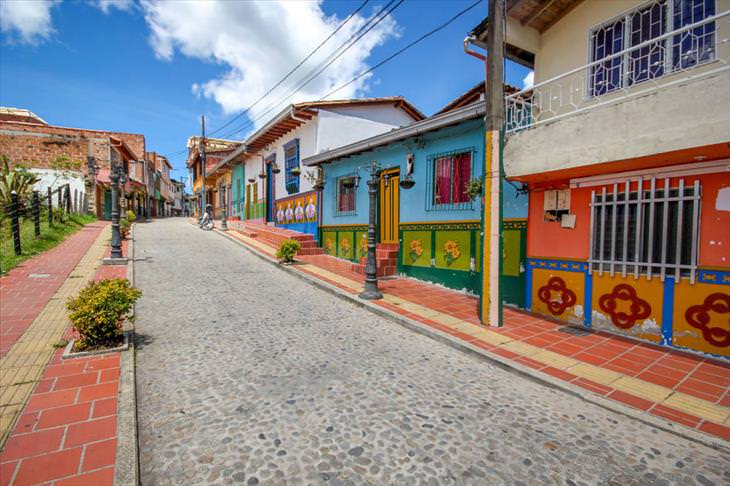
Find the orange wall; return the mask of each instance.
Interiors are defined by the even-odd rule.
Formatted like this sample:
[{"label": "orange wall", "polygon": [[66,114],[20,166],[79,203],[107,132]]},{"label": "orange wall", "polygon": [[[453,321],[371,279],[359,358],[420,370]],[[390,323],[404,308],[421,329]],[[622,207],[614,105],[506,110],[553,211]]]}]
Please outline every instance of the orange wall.
[{"label": "orange wall", "polygon": [[561,228],[560,222],[545,222],[543,215],[544,204],[543,200],[544,192],[540,190],[530,192],[528,208],[527,257],[547,257],[559,259],[576,259],[587,260],[589,255],[590,189],[571,190],[571,214],[576,214],[576,224],[574,229]]},{"label": "orange wall", "polygon": [[[561,228],[558,222],[545,222],[543,218],[543,200],[544,192],[540,190],[531,191],[529,195],[529,219],[527,239],[527,257],[545,257],[559,259],[575,259],[586,260],[589,255],[590,196],[592,190],[600,190],[600,186],[595,188],[571,189],[571,213],[576,215],[576,225],[574,229]],[[691,185],[696,179],[700,180],[702,192],[700,227],[699,266],[730,267],[730,211],[716,211],[716,202],[719,190],[730,186],[730,175],[719,173],[706,175],[684,177],[686,187]],[[673,178],[672,183],[676,187],[678,178]],[[650,188],[647,181],[644,188]],[[635,182],[631,189],[636,190]]]}]

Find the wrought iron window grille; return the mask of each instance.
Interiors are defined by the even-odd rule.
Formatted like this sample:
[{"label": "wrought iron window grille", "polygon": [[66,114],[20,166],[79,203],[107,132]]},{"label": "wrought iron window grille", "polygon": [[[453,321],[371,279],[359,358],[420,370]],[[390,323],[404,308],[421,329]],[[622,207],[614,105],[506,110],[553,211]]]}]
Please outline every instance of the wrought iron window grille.
[{"label": "wrought iron window grille", "polygon": [[598,272],[600,276],[606,271],[612,276],[619,272],[623,277],[633,273],[635,279],[642,275],[649,280],[658,275],[662,281],[668,276],[673,276],[677,284],[682,277],[688,277],[691,283],[695,282],[698,257],[699,214],[701,199],[701,186],[698,180],[687,186],[683,178],[675,180],[674,188],[669,177],[660,182],[654,177],[649,178],[649,191],[644,188],[647,179],[641,177],[591,191],[591,212],[589,234],[590,247],[589,273]]}]

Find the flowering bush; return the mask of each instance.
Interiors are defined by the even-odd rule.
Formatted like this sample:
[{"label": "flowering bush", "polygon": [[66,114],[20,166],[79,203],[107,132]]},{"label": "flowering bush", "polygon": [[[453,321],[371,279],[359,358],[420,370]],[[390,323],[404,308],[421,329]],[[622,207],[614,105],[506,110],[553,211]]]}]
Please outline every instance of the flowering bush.
[{"label": "flowering bush", "polygon": [[141,291],[132,287],[128,279],[109,279],[91,283],[80,291],[78,295],[67,302],[67,309],[72,312],[69,317],[79,337],[75,345],[75,350],[79,351],[94,347],[111,346],[118,344],[122,336],[122,324],[127,317],[133,305],[141,295]]}]

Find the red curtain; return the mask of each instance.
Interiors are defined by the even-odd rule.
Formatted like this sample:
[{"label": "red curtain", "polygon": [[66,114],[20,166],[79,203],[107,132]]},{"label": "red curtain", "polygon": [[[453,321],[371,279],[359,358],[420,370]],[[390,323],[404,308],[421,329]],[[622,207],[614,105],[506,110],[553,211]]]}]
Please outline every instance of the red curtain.
[{"label": "red curtain", "polygon": [[465,192],[471,176],[471,153],[463,153],[455,156],[454,180],[453,185],[453,192],[452,203],[464,203],[469,202],[469,197]]},{"label": "red curtain", "polygon": [[338,210],[341,212],[347,212],[355,210],[355,196],[356,192],[354,186],[353,188],[349,188],[344,185],[344,181],[340,181],[339,190],[339,205]]},{"label": "red curtain", "polygon": [[436,185],[435,204],[450,204],[452,201],[451,190],[453,161],[451,157],[444,157],[436,159],[436,168]]}]

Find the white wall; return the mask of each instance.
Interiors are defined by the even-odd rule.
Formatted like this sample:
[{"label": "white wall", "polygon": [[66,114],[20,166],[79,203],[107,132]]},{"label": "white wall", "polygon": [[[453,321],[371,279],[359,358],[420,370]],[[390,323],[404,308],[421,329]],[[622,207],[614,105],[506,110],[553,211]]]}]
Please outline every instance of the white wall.
[{"label": "white wall", "polygon": [[[40,198],[47,198],[47,188],[50,186],[53,191],[70,182],[71,200],[73,201],[74,195],[74,191],[77,191],[77,195],[78,200],[83,201],[83,195],[85,191],[85,186],[82,172],[69,172],[69,177],[64,177],[61,171],[50,169],[41,169],[31,168],[30,171],[37,175],[41,180],[34,185],[34,189],[40,191]],[[57,195],[53,194],[53,206],[57,208]],[[78,210],[82,210],[81,205]]]},{"label": "white wall", "polygon": [[513,177],[623,160],[672,151],[730,142],[730,109],[718,109],[718,104],[727,99],[730,71],[725,71],[721,74],[662,89],[651,94],[626,101],[590,110],[512,134],[507,139],[504,151],[505,171],[508,176]]}]

